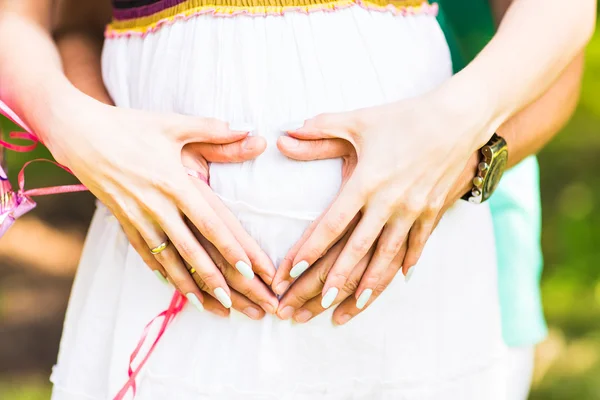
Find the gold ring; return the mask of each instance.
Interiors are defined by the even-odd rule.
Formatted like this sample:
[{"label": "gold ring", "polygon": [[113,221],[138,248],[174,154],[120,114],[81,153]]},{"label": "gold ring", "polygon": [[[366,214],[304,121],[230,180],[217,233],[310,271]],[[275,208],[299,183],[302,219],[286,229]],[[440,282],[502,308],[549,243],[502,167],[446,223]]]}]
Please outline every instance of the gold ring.
[{"label": "gold ring", "polygon": [[191,268],[189,271],[189,273],[193,275],[196,271],[195,268]]},{"label": "gold ring", "polygon": [[156,247],[151,249],[150,252],[154,255],[156,255],[160,253],[165,250],[168,246],[169,245],[169,241],[168,239]]}]

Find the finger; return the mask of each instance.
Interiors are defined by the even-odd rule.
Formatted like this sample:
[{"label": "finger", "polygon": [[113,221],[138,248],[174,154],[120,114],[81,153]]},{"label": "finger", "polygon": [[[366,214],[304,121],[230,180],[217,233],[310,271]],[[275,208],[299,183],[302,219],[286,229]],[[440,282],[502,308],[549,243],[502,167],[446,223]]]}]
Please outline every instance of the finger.
[{"label": "finger", "polygon": [[408,238],[408,249],[403,264],[403,271],[407,273],[410,268],[416,265],[429,238],[433,230],[436,223],[436,219],[437,215],[427,215],[425,214],[419,217],[411,229]]},{"label": "finger", "polygon": [[328,308],[333,302],[340,290],[345,285],[352,270],[369,251],[379,236],[389,216],[388,211],[385,207],[374,205],[366,210],[339,257],[329,273],[323,289],[323,307]]},{"label": "finger", "polygon": [[134,250],[139,254],[142,259],[154,273],[161,283],[168,285],[166,270],[163,267],[151,253],[148,248],[146,243],[143,238],[133,226],[129,223],[120,222],[122,228]]},{"label": "finger", "polygon": [[332,247],[332,249],[311,268],[302,274],[281,299],[277,313],[280,318],[284,320],[289,319],[297,309],[313,298],[320,295],[324,282],[331,267],[341,252],[349,236],[347,234],[342,240]]},{"label": "finger", "polygon": [[[254,275],[251,262],[245,251],[227,225],[223,220],[208,203],[206,199],[196,187],[189,184],[190,177],[186,176],[188,184],[181,187],[182,191],[180,196],[178,196],[178,204],[179,208],[199,231],[201,235],[211,242],[219,251],[228,262],[246,275],[250,279]],[[163,227],[169,220],[164,219],[160,222]],[[199,250],[200,246],[193,246],[193,249]],[[189,235],[184,235],[181,239],[185,239]],[[185,231],[190,232],[187,226]],[[188,240],[187,242],[192,245]]]},{"label": "finger", "polygon": [[[293,260],[296,256],[297,252],[308,238],[321,219],[317,219],[307,228],[300,239],[292,248],[284,258],[279,266],[274,280],[272,286],[276,294],[283,295],[294,280],[303,274],[310,266],[306,263],[302,263],[293,265]],[[344,243],[348,240],[350,233],[354,230],[360,219],[360,215],[357,215],[343,233],[341,237],[336,240],[331,246],[326,249],[323,257],[327,257],[328,255],[340,240]],[[339,255],[339,250],[338,253],[335,258]],[[336,259],[328,259],[333,261]]]},{"label": "finger", "polygon": [[187,296],[193,282],[187,269],[182,264],[177,262],[174,254],[178,253],[185,262],[197,271],[198,275],[207,287],[206,291],[216,298],[227,308],[231,307],[230,290],[221,273],[189,229],[176,209],[164,205],[159,216],[154,217],[163,228],[171,243],[164,251],[156,255],[157,258],[165,268],[168,274],[176,285],[182,289]]},{"label": "finger", "polygon": [[[228,317],[230,314],[230,309],[224,307],[218,300],[213,297],[208,293],[202,292],[204,296],[204,300],[202,305],[204,310],[221,317]],[[198,310],[202,311],[202,309],[196,306],[195,306]]]},{"label": "finger", "polygon": [[267,145],[266,141],[263,137],[249,136],[242,140],[233,143],[223,144],[201,143],[190,143],[185,146],[183,150],[183,165],[189,165],[185,162],[190,158],[204,158],[207,162],[230,163],[238,163],[254,159],[264,152]]},{"label": "finger", "polygon": [[364,305],[370,293],[374,291],[377,285],[385,274],[387,270],[400,251],[406,240],[406,236],[412,222],[402,216],[397,215],[387,224],[378,240],[375,253],[358,287],[356,294],[357,304]]},{"label": "finger", "polygon": [[[267,285],[270,285],[276,273],[276,269],[272,261],[264,251],[260,247],[256,241],[252,238],[242,226],[239,220],[233,214],[206,184],[194,178],[190,178],[196,187],[202,194],[210,206],[226,225],[244,250],[250,262],[249,266],[243,263],[232,264],[242,275],[248,279],[253,279],[254,273],[258,274]],[[198,232],[195,226],[193,231]],[[200,234],[196,236],[204,237]]]},{"label": "finger", "polygon": [[357,112],[343,112],[341,113],[328,113],[317,115],[316,117],[306,120],[303,126],[299,129],[291,130],[287,132],[292,137],[303,140],[336,139],[344,139],[352,143],[352,136],[358,129]]},{"label": "finger", "polygon": [[274,291],[277,295],[283,295],[289,287],[293,280],[303,274],[308,267],[306,264],[306,269],[304,269],[304,265],[301,265],[296,268],[293,273],[291,272],[294,266],[293,264],[293,260],[299,250],[316,226],[319,220],[319,218],[310,224],[301,237],[290,250],[283,259],[278,267],[274,278],[271,284]]},{"label": "finger", "polygon": [[362,294],[364,295],[359,304],[355,296],[346,298],[334,311],[332,318],[333,322],[338,325],[343,325],[359,314],[366,310],[383,292],[393,280],[396,276],[401,267],[406,250],[406,245],[401,248],[401,249],[390,265],[385,271],[380,280],[371,293]]},{"label": "finger", "polygon": [[232,308],[239,312],[243,313],[251,319],[256,320],[262,319],[265,315],[265,311],[260,307],[250,300],[245,296],[234,290],[232,290],[231,293],[232,304]]},{"label": "finger", "polygon": [[[204,299],[200,289],[189,275],[181,257],[177,250],[171,243],[174,240],[167,235],[157,224],[153,222],[153,218],[135,205],[133,200],[125,200],[131,203],[124,207],[120,207],[119,213],[125,216],[131,223],[133,227],[143,239],[146,248],[141,244],[135,244],[140,247],[138,251],[143,258],[147,256],[143,253],[149,253],[164,269],[166,273],[165,275],[178,291],[185,295],[188,299],[198,307],[198,303],[202,303]],[[157,254],[152,254],[151,250],[166,242],[168,246]]]},{"label": "finger", "polygon": [[[306,269],[313,264],[325,253],[326,249],[336,242],[359,212],[364,204],[364,199],[358,186],[358,181],[351,178],[344,187],[337,198],[323,216],[311,234],[302,245],[294,258],[293,264],[293,268]],[[368,251],[368,247],[364,252]]]},{"label": "finger", "polygon": [[[337,304],[349,298],[354,299],[353,295],[355,292],[359,282],[369,262],[372,255],[371,251],[367,256],[365,256],[353,270],[348,280],[332,304],[333,305]],[[309,301],[296,312],[293,317],[295,321],[301,323],[306,322],[322,313],[327,309],[322,306],[323,299],[321,295],[319,295]]]},{"label": "finger", "polygon": [[[260,307],[245,296],[234,290],[230,290],[231,303],[230,307],[225,307],[221,301],[211,296],[205,298],[210,299],[212,310],[207,307],[207,303],[205,300],[205,308],[208,310],[213,312],[218,315],[225,316],[229,316],[229,308],[232,308],[245,314],[252,319],[261,319],[264,317],[265,313]],[[190,275],[204,294],[209,289],[210,290],[194,268],[188,266],[188,271]],[[192,301],[191,303],[201,310],[201,307]],[[218,305],[214,305],[216,301]]]},{"label": "finger", "polygon": [[212,118],[195,117],[178,114],[170,114],[165,116],[160,116],[160,122],[163,123],[168,133],[177,140],[184,145],[193,142],[201,142],[219,144],[232,143],[244,139],[249,133],[249,131],[238,131],[230,129],[229,124],[223,121]]},{"label": "finger", "polygon": [[[279,303],[276,297],[262,280],[255,276],[252,280],[247,279],[231,266],[225,260],[214,246],[201,236],[198,239],[209,255],[215,264],[221,271],[231,288],[246,298],[255,305],[257,305],[270,314],[275,314]],[[235,302],[232,296],[233,305],[235,309]],[[244,310],[237,310],[242,312]]]},{"label": "finger", "polygon": [[303,161],[307,161],[327,159],[344,157],[352,153],[354,149],[350,143],[344,140],[340,139],[308,140],[301,140],[288,136],[282,136],[278,138],[277,145],[282,154],[292,159]]}]

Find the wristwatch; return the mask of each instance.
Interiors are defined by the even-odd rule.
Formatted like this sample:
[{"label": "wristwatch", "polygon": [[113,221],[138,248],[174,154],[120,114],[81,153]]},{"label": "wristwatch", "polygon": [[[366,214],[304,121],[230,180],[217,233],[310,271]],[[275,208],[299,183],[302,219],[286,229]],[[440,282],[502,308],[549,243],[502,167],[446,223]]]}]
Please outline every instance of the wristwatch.
[{"label": "wristwatch", "polygon": [[473,188],[461,198],[472,203],[479,204],[487,200],[493,193],[499,183],[507,164],[508,156],[507,143],[503,138],[496,134],[494,134],[484,147],[480,148],[480,161],[478,165],[476,175],[473,179]]}]

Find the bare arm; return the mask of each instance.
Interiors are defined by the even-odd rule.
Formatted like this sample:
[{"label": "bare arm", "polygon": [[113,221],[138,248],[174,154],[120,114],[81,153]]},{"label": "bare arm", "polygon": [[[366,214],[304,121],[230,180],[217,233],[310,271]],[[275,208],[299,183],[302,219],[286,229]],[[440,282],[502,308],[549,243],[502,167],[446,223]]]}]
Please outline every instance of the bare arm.
[{"label": "bare arm", "polygon": [[496,20],[501,21],[496,35],[472,63],[448,82],[447,88],[452,93],[459,93],[463,91],[479,104],[473,109],[486,115],[487,123],[483,133],[479,136],[478,147],[487,141],[489,134],[547,91],[573,62],[582,51],[594,31],[596,14],[596,0],[582,0],[572,7],[565,7],[564,2],[557,0],[493,0],[492,4]]},{"label": "bare arm", "polygon": [[[268,282],[276,271],[269,259],[210,190],[198,181],[190,185],[190,179],[181,163],[181,148],[187,144],[233,146],[240,161],[254,158],[264,150],[263,138],[250,138],[256,146],[250,151],[242,151],[247,133],[232,131],[223,121],[172,114],[158,114],[107,106],[85,95],[71,84],[64,73],[59,53],[49,32],[55,21],[52,13],[58,5],[76,13],[88,11],[75,6],[106,4],[109,0],[75,1],[72,8],[52,0],[0,0],[0,38],[18,37],[18,40],[0,40],[0,98],[16,111],[46,144],[57,160],[71,169],[75,174],[116,216],[136,251],[154,272],[163,278],[167,276],[178,290],[199,308],[219,292],[224,314],[239,295],[231,291],[224,277],[187,225],[188,219],[224,257],[230,265],[234,265],[251,282],[258,282],[250,266]],[[99,64],[95,64],[97,81],[88,81],[87,93],[96,89],[100,91]],[[276,307],[276,299],[262,286],[263,297],[268,299],[272,308]],[[82,26],[63,24],[65,32]],[[162,248],[158,253],[150,253],[154,248]],[[193,267],[195,271],[192,275],[186,266]],[[72,71],[73,63],[65,68]]]},{"label": "bare arm", "polygon": [[[538,152],[563,128],[575,111],[579,98],[584,66],[584,54],[582,51],[568,66],[545,94],[506,122],[498,129],[498,133],[506,139],[509,152],[508,168],[515,166],[525,158]],[[471,158],[467,166],[456,183],[446,202],[447,207],[451,205],[472,187],[471,180],[475,173],[479,157],[477,152]],[[513,0],[492,0],[491,4],[495,20],[500,23]]]},{"label": "bare arm", "polygon": [[103,41],[103,34],[106,24],[110,22],[111,14],[110,2],[106,1],[84,1],[60,0],[56,12],[56,23],[54,27],[54,37],[63,62],[65,74],[74,86],[86,94],[106,104],[112,104],[112,100],[107,92],[103,83],[101,69],[101,56]]},{"label": "bare arm", "polygon": [[[593,32],[595,21],[595,1],[583,1],[568,10],[559,1],[515,0],[502,22],[497,35],[477,58],[459,74],[450,80],[437,92],[437,96],[413,107],[394,123],[382,122],[394,120],[396,110],[375,117],[375,127],[367,133],[374,135],[386,130],[389,137],[380,141],[388,146],[373,153],[380,157],[387,152],[401,153],[402,150],[388,144],[397,142],[398,126],[427,138],[426,146],[412,152],[420,158],[411,160],[411,151],[392,157],[393,165],[383,165],[376,160],[364,158],[364,165],[373,167],[366,176],[383,175],[382,180],[400,184],[399,201],[390,203],[389,190],[386,203],[378,208],[401,212],[394,222],[400,223],[412,209],[405,204],[416,204],[422,212],[410,230],[409,250],[405,257],[406,247],[402,247],[390,263],[391,250],[399,247],[408,225],[404,225],[403,231],[378,242],[381,251],[378,261],[373,257],[365,275],[351,278],[351,284],[344,286],[332,280],[332,274],[345,254],[338,252],[325,265],[334,267],[320,273],[329,274],[326,285],[310,283],[307,278],[296,284],[282,300],[280,309],[292,304],[300,308],[310,289],[320,296],[331,287],[358,287],[354,297],[348,297],[334,313],[334,321],[345,323],[344,314],[355,315],[359,313],[356,301],[366,290],[376,288],[367,297],[369,305],[392,279],[397,269],[403,266],[405,274],[417,261],[431,231],[445,210],[470,188],[477,160],[476,151],[496,130],[508,139],[511,166],[538,150],[562,127],[573,111],[578,98],[583,58],[581,52]],[[324,135],[295,135],[302,140],[298,144],[294,137],[279,141],[278,145],[283,152],[293,158],[304,160],[349,155],[356,149],[345,141]],[[312,243],[309,237],[289,255],[290,261],[284,268],[280,266],[274,284],[289,279],[289,270],[300,260],[310,260],[310,254],[321,254],[322,243],[329,240],[327,226],[335,226],[341,215],[354,216],[354,209],[341,210],[341,205],[328,221],[326,215],[312,233],[315,239]],[[351,115],[329,115],[316,123],[320,132],[350,132],[349,136],[364,128],[364,119],[354,126]],[[429,169],[439,168],[440,159],[444,161],[442,180],[435,186],[422,185],[423,191],[415,188],[421,181],[402,186],[404,180]],[[354,244],[346,243],[344,249],[366,249],[364,228],[360,235],[353,232]],[[432,106],[439,111],[437,117],[445,123],[436,124],[425,112],[415,118],[415,110]],[[444,143],[444,135],[456,135],[436,154],[426,154],[424,148]],[[389,176],[406,159],[407,170],[396,178]],[[344,258],[345,268],[356,265],[362,253],[354,258]],[[348,277],[348,269],[338,270],[333,277]],[[385,192],[369,186],[370,193]],[[352,295],[342,290],[337,298]],[[519,112],[542,95],[541,100]],[[456,157],[461,148],[464,154]],[[433,127],[423,130],[431,122]],[[367,140],[366,136],[355,141]]]}]

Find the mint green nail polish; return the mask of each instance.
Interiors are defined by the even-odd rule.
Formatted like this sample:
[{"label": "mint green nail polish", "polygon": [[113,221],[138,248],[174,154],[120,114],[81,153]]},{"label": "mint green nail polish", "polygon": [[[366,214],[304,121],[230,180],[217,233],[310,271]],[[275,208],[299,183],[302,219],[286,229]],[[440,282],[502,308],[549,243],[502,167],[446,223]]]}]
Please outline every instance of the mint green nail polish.
[{"label": "mint green nail polish", "polygon": [[232,301],[223,288],[218,288],[214,290],[214,292],[215,296],[220,303],[226,308],[231,308],[232,304]]},{"label": "mint green nail polish", "polygon": [[363,309],[368,302],[373,292],[373,290],[371,289],[367,289],[363,291],[359,297],[356,302],[356,307],[359,309]]},{"label": "mint green nail polish", "polygon": [[158,270],[155,270],[153,271],[156,276],[163,284],[168,285],[169,285],[169,283],[163,274]]},{"label": "mint green nail polish", "polygon": [[333,303],[339,292],[339,288],[331,287],[326,293],[322,300],[321,305],[322,307],[326,309],[330,307]]},{"label": "mint green nail polish", "polygon": [[300,261],[291,269],[290,273],[290,277],[295,278],[299,276],[308,269],[309,265],[310,264],[306,261]]},{"label": "mint green nail polish", "polygon": [[199,300],[197,296],[193,293],[191,293],[191,292],[187,294],[186,297],[189,301],[198,311],[203,312],[204,310],[204,308],[202,304]]}]

